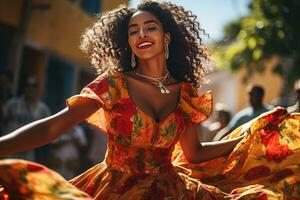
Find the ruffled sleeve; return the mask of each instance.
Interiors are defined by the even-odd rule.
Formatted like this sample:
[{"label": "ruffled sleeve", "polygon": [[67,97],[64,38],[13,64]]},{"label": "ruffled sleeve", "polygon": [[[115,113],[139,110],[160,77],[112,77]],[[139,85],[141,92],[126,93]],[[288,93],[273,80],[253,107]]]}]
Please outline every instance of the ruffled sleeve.
[{"label": "ruffled sleeve", "polygon": [[202,95],[199,95],[197,89],[190,84],[186,83],[182,87],[180,102],[180,107],[183,114],[184,122],[186,126],[193,126],[200,123],[208,118],[212,110],[212,95],[210,90]]},{"label": "ruffled sleeve", "polygon": [[116,102],[117,91],[116,82],[117,81],[113,75],[104,74],[99,76],[93,81],[83,88],[80,94],[73,96],[66,100],[67,107],[71,107],[80,104],[84,105],[84,101],[91,99],[95,100],[99,104],[99,109],[94,113],[86,119],[86,122],[106,132],[107,123],[108,123],[109,112],[112,108],[115,101]]}]

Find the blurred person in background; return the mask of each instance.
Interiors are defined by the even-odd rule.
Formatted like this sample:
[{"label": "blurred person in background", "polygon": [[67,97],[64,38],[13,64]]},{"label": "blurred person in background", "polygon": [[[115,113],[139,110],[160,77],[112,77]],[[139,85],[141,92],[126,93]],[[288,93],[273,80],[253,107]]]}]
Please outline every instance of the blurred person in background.
[{"label": "blurred person in background", "polygon": [[230,132],[241,125],[253,119],[263,113],[268,111],[273,108],[272,107],[268,105],[264,105],[263,101],[264,99],[265,90],[264,90],[263,86],[262,86],[258,84],[252,84],[254,85],[249,85],[247,88],[248,100],[249,106],[242,110],[237,113],[230,122],[229,125],[230,129],[229,130]]},{"label": "blurred person in background", "polygon": [[0,69],[0,136],[3,134],[4,130],[4,119],[3,114],[4,116],[3,110],[4,106],[8,100],[12,98],[12,91],[13,75],[11,70],[6,69],[2,69],[1,71]]},{"label": "blurred person in background", "polygon": [[207,126],[202,126],[202,124],[200,124],[198,128],[202,131],[199,131],[200,135],[199,136],[201,142],[207,142],[212,141],[215,139],[214,138],[219,131],[227,126],[230,121],[231,117],[231,114],[229,110],[225,104],[221,103],[216,103],[215,106],[215,110],[213,115],[214,117],[214,121]]},{"label": "blurred person in background", "polygon": [[291,113],[296,112],[300,112],[300,80],[299,78],[296,82],[295,80],[294,88],[296,99],[296,100],[295,104],[287,108],[288,112]]},{"label": "blurred person in background", "polygon": [[219,131],[216,135],[214,139],[215,140],[219,140],[240,126],[259,116],[259,115],[272,109],[272,106],[266,105],[265,106],[263,102],[265,91],[262,85],[256,84],[252,84],[247,86],[247,98],[249,105],[249,106],[240,111],[236,114],[234,116],[228,125]]},{"label": "blurred person in background", "polygon": [[[24,92],[20,97],[12,98],[4,105],[3,110],[4,128],[3,133],[5,134],[13,131],[29,123],[49,116],[50,115],[50,111],[47,105],[43,102],[40,99],[38,91],[38,83],[37,79],[33,76],[29,76],[25,81]],[[46,152],[47,147],[42,147],[39,149],[18,153],[11,156],[13,157],[20,158],[35,161],[42,162],[45,156],[43,152],[45,150]]]},{"label": "blurred person in background", "polygon": [[104,160],[107,148],[107,143],[108,139],[106,134],[94,127],[89,125],[85,124],[84,128],[88,141],[88,145],[81,149],[80,153],[81,153],[82,164],[81,167],[80,171],[83,172],[89,168],[103,161]]},{"label": "blurred person in background", "polygon": [[67,179],[71,179],[72,178],[79,173],[82,164],[86,164],[81,162],[81,153],[82,148],[88,145],[86,136],[84,130],[80,125],[77,125],[71,129],[64,134],[53,142],[49,155],[47,158],[47,163],[50,168],[55,170]]},{"label": "blurred person in background", "polygon": [[225,104],[219,103],[217,103],[216,106],[216,121],[212,123],[208,126],[208,129],[211,134],[211,141],[215,141],[216,140],[215,137],[217,133],[228,125],[231,119],[231,113]]}]

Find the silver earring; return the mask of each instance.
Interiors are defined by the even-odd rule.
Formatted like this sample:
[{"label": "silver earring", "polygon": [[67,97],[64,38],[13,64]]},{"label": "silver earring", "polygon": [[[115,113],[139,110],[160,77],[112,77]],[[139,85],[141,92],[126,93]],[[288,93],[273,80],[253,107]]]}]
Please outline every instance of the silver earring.
[{"label": "silver earring", "polygon": [[165,44],[164,46],[165,54],[165,58],[168,59],[169,57],[169,49],[168,44]]},{"label": "silver earring", "polygon": [[132,53],[131,60],[131,67],[134,68],[136,67],[136,62],[135,58],[134,53]]}]

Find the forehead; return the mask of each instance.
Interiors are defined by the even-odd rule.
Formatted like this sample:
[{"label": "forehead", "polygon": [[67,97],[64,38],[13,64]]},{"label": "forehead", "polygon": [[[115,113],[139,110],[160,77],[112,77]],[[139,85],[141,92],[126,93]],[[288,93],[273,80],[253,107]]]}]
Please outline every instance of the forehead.
[{"label": "forehead", "polygon": [[160,26],[161,24],[157,17],[155,16],[151,13],[147,11],[138,11],[136,12],[132,15],[132,16],[129,21],[129,25],[134,24],[143,24],[144,22],[152,20],[157,22]]}]

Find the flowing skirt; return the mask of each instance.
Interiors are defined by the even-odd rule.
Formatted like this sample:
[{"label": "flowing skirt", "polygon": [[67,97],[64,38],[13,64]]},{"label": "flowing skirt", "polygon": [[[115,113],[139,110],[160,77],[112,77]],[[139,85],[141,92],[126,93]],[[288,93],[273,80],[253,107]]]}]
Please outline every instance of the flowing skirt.
[{"label": "flowing skirt", "polygon": [[238,128],[224,139],[231,139],[243,135],[245,136],[238,144],[230,155],[201,163],[189,163],[184,157],[180,145],[176,145],[173,155],[173,167],[166,173],[158,176],[146,175],[134,176],[120,172],[110,171],[104,163],[99,164],[69,182],[64,179],[57,173],[41,165],[31,162],[20,160],[0,160],[0,200],[19,200],[23,199],[37,200],[68,199],[73,200],[104,199],[229,199],[235,200],[239,199],[250,199],[271,200],[276,199],[285,200],[300,199],[300,114],[287,114],[285,109],[277,108],[262,115]]},{"label": "flowing skirt", "polygon": [[234,199],[285,199],[290,200],[295,199],[300,199],[300,113],[287,114],[285,109],[281,108],[276,108],[271,111],[263,114],[238,128],[225,138],[224,140],[232,139],[241,135],[245,135],[244,139],[238,144],[229,156],[219,158],[209,161],[201,163],[190,163],[184,158],[180,146],[177,146],[173,154],[173,164],[180,167],[181,171],[196,179],[200,179],[202,183],[212,185],[229,194],[227,198]]}]

